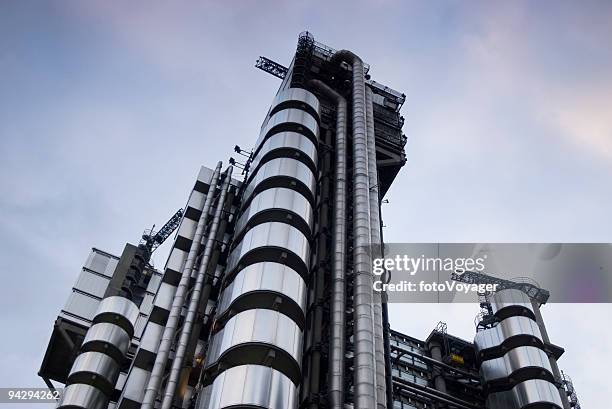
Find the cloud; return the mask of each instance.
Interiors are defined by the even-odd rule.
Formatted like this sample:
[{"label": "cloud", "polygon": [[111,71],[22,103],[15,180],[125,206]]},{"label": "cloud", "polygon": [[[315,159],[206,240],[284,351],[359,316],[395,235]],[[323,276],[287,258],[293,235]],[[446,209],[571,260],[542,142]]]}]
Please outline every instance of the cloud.
[{"label": "cloud", "polygon": [[[235,143],[250,147],[279,81],[251,67],[261,54],[288,64],[300,30],[312,30],[316,39],[336,48],[354,49],[371,65],[373,78],[408,94],[404,110],[408,161],[388,195],[392,202],[384,207],[385,239],[394,241],[609,241],[612,225],[608,214],[612,199],[610,158],[610,92],[612,19],[609,5],[598,3],[475,3],[470,9],[457,4],[389,1],[372,3],[203,2],[199,3],[76,1],[33,6],[24,1],[0,4],[0,87],[5,98],[0,98],[0,243],[6,263],[1,300],[16,300],[4,309],[22,317],[17,299],[26,299],[29,337],[11,337],[1,344],[15,362],[28,362],[14,378],[1,373],[0,384],[41,385],[32,353],[43,350],[53,320],[92,245],[118,253],[126,240],[136,240],[142,229],[163,221],[184,203],[199,166],[229,157]],[[592,378],[579,372],[585,355],[575,349],[586,339],[592,340],[605,363],[606,350],[600,327],[589,324],[578,337],[562,333],[582,320],[581,314],[560,315],[551,305],[550,328],[568,349],[563,365],[570,367],[586,404],[602,401],[601,391],[580,380]],[[392,307],[393,326],[419,337],[425,336],[438,320],[448,320],[450,331],[471,339],[473,307],[440,309],[407,305]],[[608,310],[590,307],[581,313],[604,322]],[[157,264],[162,265],[165,257],[159,249]],[[19,319],[3,325],[11,328]]]},{"label": "cloud", "polygon": [[475,88],[474,94],[486,99],[495,106],[502,100],[520,99],[522,104],[534,117],[558,136],[557,143],[569,143],[572,148],[589,154],[593,160],[609,161],[612,157],[612,81],[607,70],[602,67],[612,67],[612,54],[600,45],[601,36],[612,36],[610,13],[600,13],[600,17],[592,15],[593,11],[560,8],[551,10],[551,19],[545,19],[523,3],[513,2],[489,9],[478,19],[482,22],[480,28],[463,36],[463,46],[466,52],[464,64],[472,69],[467,82]]}]

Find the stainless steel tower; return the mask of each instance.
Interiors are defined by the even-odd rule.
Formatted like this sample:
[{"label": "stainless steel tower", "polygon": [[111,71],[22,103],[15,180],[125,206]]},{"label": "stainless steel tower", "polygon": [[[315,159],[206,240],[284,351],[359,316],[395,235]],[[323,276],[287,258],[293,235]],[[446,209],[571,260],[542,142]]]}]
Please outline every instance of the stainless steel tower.
[{"label": "stainless steel tower", "polygon": [[[54,334],[40,375],[69,385],[59,407],[68,408],[170,409],[305,408],[484,408],[484,393],[477,371],[473,344],[455,338],[451,347],[446,332],[435,331],[425,343],[389,330],[385,297],[372,291],[372,251],[379,252],[382,240],[380,202],[405,161],[403,119],[399,113],[406,96],[370,79],[368,64],[348,50],[337,51],[316,41],[308,32],[299,36],[296,53],[288,68],[262,57],[256,66],[282,79],[241,175],[219,163],[215,169],[202,168],[192,189],[163,273],[152,271],[141,306],[119,296],[102,299],[96,312],[80,318],[78,326],[86,338],[73,337],[71,347]],[[74,351],[64,365],[72,368],[67,378],[57,375],[68,370],[52,358],[64,350]],[[450,353],[465,355],[463,368],[445,362]],[[78,313],[61,317],[70,320]],[[77,285],[78,293],[88,292]]]}]

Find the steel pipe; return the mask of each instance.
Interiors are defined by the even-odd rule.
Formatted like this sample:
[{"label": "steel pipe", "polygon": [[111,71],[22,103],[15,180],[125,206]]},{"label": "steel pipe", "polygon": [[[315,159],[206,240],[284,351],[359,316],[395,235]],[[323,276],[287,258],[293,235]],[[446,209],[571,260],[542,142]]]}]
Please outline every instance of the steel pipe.
[{"label": "steel pipe", "polygon": [[[443,393],[447,393],[446,383],[440,367],[434,367],[432,370],[435,389]],[[439,362],[443,362],[442,351],[442,345],[437,341],[432,340],[428,346],[432,359]]]},{"label": "steel pipe", "polygon": [[367,139],[364,67],[361,59],[350,51],[343,50],[335,53],[332,57],[332,62],[346,61],[352,65],[352,76],[353,168],[353,234],[355,242],[353,255],[354,281],[354,344],[355,348],[354,367],[354,408],[359,409],[371,409],[377,406],[374,350],[373,301],[371,262],[369,247],[371,243],[370,226],[369,185]]},{"label": "steel pipe", "polygon": [[213,174],[201,213],[185,264],[181,270],[181,278],[174,296],[170,312],[160,343],[158,351],[150,377],[146,387],[141,409],[153,409],[155,400],[160,387],[165,368],[185,300],[189,283],[198,253],[200,249],[205,227],[206,227],[208,220],[210,208],[212,204],[221,169],[222,163],[220,160],[217,165]]},{"label": "steel pipe", "polygon": [[[376,153],[372,90],[366,86],[367,142],[368,158],[370,221],[370,225],[373,257],[381,257],[380,210]],[[376,381],[376,390],[377,408],[382,409],[386,407],[385,358],[384,354],[382,316],[382,302],[381,293],[374,291],[373,296],[374,332],[375,359]]]},{"label": "steel pipe", "polygon": [[342,409],[344,405],[344,376],[345,344],[346,340],[345,327],[346,295],[345,291],[346,269],[345,263],[346,255],[346,146],[346,128],[347,106],[345,98],[324,83],[318,80],[311,80],[310,85],[336,103],[336,113],[335,192],[333,224],[333,266],[332,281],[330,339],[329,378],[329,389],[328,393],[330,408],[335,409]]},{"label": "steel pipe", "polygon": [[455,397],[446,393],[441,392],[431,388],[407,381],[399,377],[394,376],[393,380],[397,382],[400,388],[407,390],[411,392],[434,400],[443,402],[461,409],[482,409],[481,407],[461,399]]},{"label": "steel pipe", "polygon": [[195,282],[189,301],[189,305],[177,345],[175,357],[173,361],[168,380],[161,407],[163,409],[170,409],[172,405],[177,385],[179,381],[181,370],[194,323],[200,302],[200,298],[206,276],[206,272],[216,241],[217,232],[225,203],[226,196],[229,189],[233,167],[229,166],[226,172],[211,227],[206,241],[206,245],[200,263]]}]

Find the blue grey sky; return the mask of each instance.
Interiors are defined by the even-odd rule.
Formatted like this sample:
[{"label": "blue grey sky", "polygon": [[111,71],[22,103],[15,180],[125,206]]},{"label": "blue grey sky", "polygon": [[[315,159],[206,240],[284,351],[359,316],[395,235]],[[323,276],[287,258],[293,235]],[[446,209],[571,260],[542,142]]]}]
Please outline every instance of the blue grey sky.
[{"label": "blue grey sky", "polygon": [[[32,1],[0,2],[0,250],[3,262],[0,296],[0,327],[5,330],[0,345],[0,386],[43,386],[36,374],[55,318],[92,246],[119,254],[125,242],[138,240],[140,232],[154,223],[160,224],[184,204],[200,165],[213,166],[219,158],[229,157],[235,144],[250,148],[280,81],[252,67],[259,54],[287,65],[294,51],[298,33],[309,29],[317,40],[334,47],[352,49],[370,63],[373,78],[404,93],[408,161],[388,195],[389,203],[384,206],[385,239],[398,242],[612,242],[612,46],[612,3],[601,1],[478,2],[448,1],[292,2]],[[612,312],[609,305],[549,305],[544,310],[552,340],[566,347],[568,353],[559,362],[573,377],[584,406],[600,407],[608,387],[599,377],[612,366],[611,329],[603,327]],[[471,340],[476,306],[393,306],[392,326],[424,338],[438,320],[448,321],[449,331]],[[154,256],[157,266],[165,263],[164,247]]]}]

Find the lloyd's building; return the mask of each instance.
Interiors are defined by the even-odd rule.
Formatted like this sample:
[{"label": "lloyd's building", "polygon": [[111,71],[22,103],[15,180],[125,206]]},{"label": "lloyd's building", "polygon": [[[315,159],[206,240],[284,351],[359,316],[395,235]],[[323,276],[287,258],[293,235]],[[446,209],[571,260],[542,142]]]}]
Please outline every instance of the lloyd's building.
[{"label": "lloyd's building", "polygon": [[[282,79],[251,153],[235,147],[245,158],[242,164],[231,159],[229,166],[201,167],[186,205],[158,232],[146,232],[138,245],[127,244],[120,257],[93,248],[54,326],[39,374],[51,388],[55,382],[66,385],[58,408],[116,409],[191,408],[203,409],[392,408],[456,408],[461,409],[580,408],[570,380],[560,372],[556,363],[564,350],[549,341],[539,309],[542,302],[513,287],[489,295],[487,325],[481,325],[474,344],[449,334],[441,322],[424,341],[389,329],[385,296],[373,291],[371,249],[379,249],[382,242],[380,202],[405,162],[403,124],[399,111],[406,96],[369,78],[369,66],[351,51],[338,51],[315,41],[310,33],[300,34],[296,52],[289,68],[262,57],[256,66]],[[174,232],[174,241],[163,272],[155,270],[149,263],[152,251]]]}]

